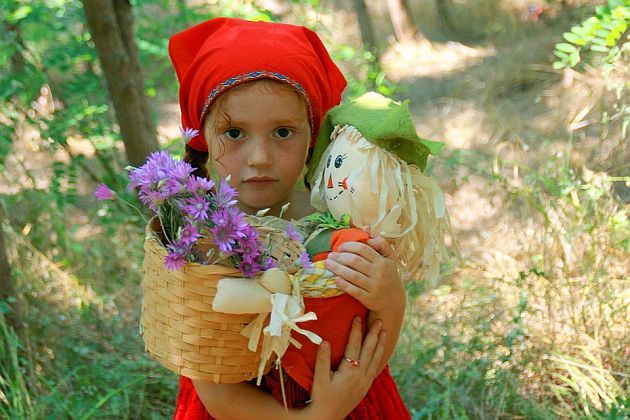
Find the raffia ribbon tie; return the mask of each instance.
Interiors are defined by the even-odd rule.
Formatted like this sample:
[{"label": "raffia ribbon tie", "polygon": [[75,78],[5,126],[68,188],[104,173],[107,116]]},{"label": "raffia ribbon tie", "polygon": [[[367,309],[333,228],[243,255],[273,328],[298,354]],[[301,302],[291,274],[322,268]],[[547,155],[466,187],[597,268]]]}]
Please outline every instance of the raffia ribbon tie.
[{"label": "raffia ribbon tie", "polygon": [[249,338],[248,345],[248,349],[253,352],[255,352],[257,348],[259,342],[260,336],[264,327],[264,322],[267,316],[267,313],[259,313],[256,318],[252,321],[241,331],[241,335]]},{"label": "raffia ribbon tie", "polygon": [[273,353],[277,355],[276,363],[278,363],[291,343],[300,349],[301,345],[291,337],[291,331],[295,331],[305,336],[315,344],[319,344],[323,341],[317,334],[299,327],[298,323],[309,321],[318,319],[314,312],[304,313],[304,306],[302,297],[278,293],[271,295],[272,308],[269,325],[263,326],[267,314],[260,314],[242,330],[241,334],[249,338],[248,348],[255,352],[261,333],[263,337],[262,348],[257,380],[257,384],[260,385],[266,363]]}]

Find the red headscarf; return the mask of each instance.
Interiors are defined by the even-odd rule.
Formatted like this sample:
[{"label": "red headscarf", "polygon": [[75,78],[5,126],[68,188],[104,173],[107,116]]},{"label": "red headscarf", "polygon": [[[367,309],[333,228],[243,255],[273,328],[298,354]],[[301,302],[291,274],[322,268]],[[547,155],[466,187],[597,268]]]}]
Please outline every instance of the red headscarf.
[{"label": "red headscarf", "polygon": [[207,145],[202,132],[202,122],[212,103],[222,92],[241,83],[263,78],[276,80],[289,84],[302,94],[308,105],[313,139],[315,139],[324,114],[341,101],[341,94],[346,85],[346,80],[332,60],[315,32],[303,27],[280,23],[256,22],[230,18],[215,18],[173,35],[169,44],[169,53],[180,82],[179,102],[182,114],[182,127],[199,130],[199,134],[187,143],[196,150],[207,151]]}]

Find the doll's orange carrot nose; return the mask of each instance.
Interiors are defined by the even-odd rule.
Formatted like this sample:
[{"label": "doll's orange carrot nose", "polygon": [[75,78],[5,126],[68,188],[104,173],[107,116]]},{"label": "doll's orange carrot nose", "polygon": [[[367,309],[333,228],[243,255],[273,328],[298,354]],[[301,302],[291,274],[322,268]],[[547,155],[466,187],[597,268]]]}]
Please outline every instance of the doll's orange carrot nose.
[{"label": "doll's orange carrot nose", "polygon": [[333,188],[332,176],[330,175],[329,174],[329,179],[327,184],[327,188]]}]

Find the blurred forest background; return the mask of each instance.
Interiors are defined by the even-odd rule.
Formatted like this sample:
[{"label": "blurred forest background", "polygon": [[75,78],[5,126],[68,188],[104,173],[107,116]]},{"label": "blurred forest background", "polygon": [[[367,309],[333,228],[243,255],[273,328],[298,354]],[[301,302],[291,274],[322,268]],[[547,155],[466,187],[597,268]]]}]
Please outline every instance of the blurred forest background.
[{"label": "blurred forest background", "polygon": [[435,289],[418,282],[408,286],[410,309],[391,367],[414,418],[628,418],[630,407],[630,283],[629,224],[630,180],[629,39],[630,4],[629,0],[292,0],[225,1],[213,0],[0,0],[0,418],[171,418],[177,389],[177,377],[144,356],[139,325],[143,222],[133,211],[112,201],[98,205],[92,193],[100,181],[125,190],[125,165],[142,162],[147,153],[159,146],[181,156],[176,78],[167,55],[168,35],[211,17],[223,15],[303,24],[316,29],[350,81],[347,98],[374,89],[398,99],[409,98],[419,135],[447,143],[447,149],[429,168],[444,188],[463,260],[445,262],[443,279]]}]

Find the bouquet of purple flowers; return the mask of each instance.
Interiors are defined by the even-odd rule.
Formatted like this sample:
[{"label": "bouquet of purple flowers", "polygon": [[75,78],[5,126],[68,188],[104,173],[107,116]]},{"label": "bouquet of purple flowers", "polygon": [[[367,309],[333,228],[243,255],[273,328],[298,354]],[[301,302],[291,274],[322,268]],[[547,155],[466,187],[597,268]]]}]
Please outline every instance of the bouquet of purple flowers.
[{"label": "bouquet of purple flowers", "polygon": [[[180,269],[188,262],[196,262],[205,265],[228,261],[242,273],[244,277],[251,277],[274,266],[274,261],[260,244],[258,231],[245,220],[245,215],[237,206],[237,191],[229,185],[229,179],[222,179],[218,186],[211,180],[193,175],[194,169],[189,163],[176,160],[166,151],[158,151],[150,155],[146,163],[139,168],[129,167],[129,189],[137,189],[140,201],[145,205],[158,217],[164,246],[169,250],[164,261],[166,268],[173,271]],[[95,193],[96,197],[102,200],[114,198],[115,194],[104,184],[100,184]],[[205,237],[210,239],[215,248],[204,253],[198,245],[198,240]]]}]

